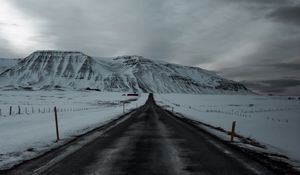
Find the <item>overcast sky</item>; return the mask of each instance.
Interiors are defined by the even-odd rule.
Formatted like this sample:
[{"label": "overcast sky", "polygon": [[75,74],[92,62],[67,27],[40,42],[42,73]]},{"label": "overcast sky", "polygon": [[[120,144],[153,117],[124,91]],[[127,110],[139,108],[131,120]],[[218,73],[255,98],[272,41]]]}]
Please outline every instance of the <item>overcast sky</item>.
[{"label": "overcast sky", "polygon": [[141,55],[148,58],[157,59],[180,64],[199,67],[215,71],[227,78],[243,82],[257,92],[293,95],[300,95],[300,0],[83,0],[1,0],[0,11],[0,57],[25,57],[35,50],[44,49],[73,50],[81,51],[89,55],[96,56]]}]

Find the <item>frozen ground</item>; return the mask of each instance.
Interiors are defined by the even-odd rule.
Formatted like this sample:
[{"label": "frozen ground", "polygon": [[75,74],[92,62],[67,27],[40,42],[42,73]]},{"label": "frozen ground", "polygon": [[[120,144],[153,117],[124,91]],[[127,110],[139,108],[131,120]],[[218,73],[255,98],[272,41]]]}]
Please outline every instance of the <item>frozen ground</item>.
[{"label": "frozen ground", "polygon": [[[243,95],[196,95],[174,94],[156,94],[155,97],[159,104],[164,105],[170,109],[173,107],[175,112],[178,112],[191,119],[205,123],[216,127],[220,127],[228,131],[230,130],[233,120],[237,122],[236,131],[240,135],[254,139],[266,146],[266,151],[287,155],[296,165],[299,165],[300,157],[300,140],[299,136],[300,130],[300,101],[297,96],[292,99],[288,99],[288,97],[274,97]],[[224,138],[229,140],[229,135]]]},{"label": "frozen ground", "polygon": [[[7,168],[19,162],[33,157],[69,140],[75,136],[86,132],[94,128],[104,124],[113,119],[119,116],[123,113],[123,108],[121,101],[127,100],[132,101],[126,105],[126,110],[132,109],[145,103],[148,94],[141,94],[139,98],[133,97],[122,96],[122,93],[103,93],[91,91],[86,92],[72,91],[0,91],[0,107],[1,111],[0,122],[0,169]],[[58,116],[61,142],[55,143],[56,138],[53,108],[56,105],[58,109]],[[19,112],[19,105],[20,107],[20,115]],[[12,107],[11,113],[10,106]]]}]

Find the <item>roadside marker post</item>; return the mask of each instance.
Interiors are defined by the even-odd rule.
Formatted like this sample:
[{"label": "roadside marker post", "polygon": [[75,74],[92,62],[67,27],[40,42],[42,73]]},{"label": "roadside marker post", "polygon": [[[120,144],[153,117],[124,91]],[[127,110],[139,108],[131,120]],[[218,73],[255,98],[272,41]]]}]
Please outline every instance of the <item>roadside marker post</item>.
[{"label": "roadside marker post", "polygon": [[232,124],[231,134],[231,138],[230,141],[233,142],[234,140],[235,131],[236,121],[233,121]]},{"label": "roadside marker post", "polygon": [[56,142],[58,142],[60,138],[59,139],[59,134],[58,123],[57,116],[57,112],[56,105],[54,108],[55,118],[56,132],[56,139],[57,137]]},{"label": "roadside marker post", "polygon": [[121,104],[122,102],[123,108],[123,113],[127,112],[126,111],[126,105],[128,102],[124,100],[125,101],[120,101]]},{"label": "roadside marker post", "polygon": [[123,113],[125,113],[125,102],[123,102]]}]

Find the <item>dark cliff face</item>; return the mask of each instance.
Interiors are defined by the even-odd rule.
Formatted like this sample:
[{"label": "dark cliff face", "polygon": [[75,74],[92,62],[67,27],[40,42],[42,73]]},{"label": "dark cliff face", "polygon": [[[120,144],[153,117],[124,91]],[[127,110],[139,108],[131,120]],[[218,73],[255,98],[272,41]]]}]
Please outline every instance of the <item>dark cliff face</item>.
[{"label": "dark cliff face", "polygon": [[122,56],[111,59],[101,59],[91,57],[80,52],[60,51],[37,51],[22,60],[15,66],[0,75],[0,82],[6,86],[23,87],[27,86],[37,89],[53,89],[57,88],[78,89],[93,89],[101,91],[126,92],[143,92],[166,93],[232,93],[251,93],[246,87],[239,83],[225,79],[212,72],[204,70],[200,68],[183,66],[159,61],[150,60],[140,56]]}]

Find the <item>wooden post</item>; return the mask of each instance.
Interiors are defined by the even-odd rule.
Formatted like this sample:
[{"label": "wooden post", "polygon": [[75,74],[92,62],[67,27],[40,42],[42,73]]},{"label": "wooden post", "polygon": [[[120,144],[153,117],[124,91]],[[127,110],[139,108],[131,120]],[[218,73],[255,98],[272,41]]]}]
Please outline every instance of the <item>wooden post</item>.
[{"label": "wooden post", "polygon": [[55,119],[56,133],[56,139],[57,137],[56,142],[60,141],[59,140],[59,133],[58,124],[57,115],[57,111],[56,106],[54,107]]},{"label": "wooden post", "polygon": [[21,114],[21,109],[19,105],[18,108],[18,114]]},{"label": "wooden post", "polygon": [[10,106],[9,115],[12,115],[12,106]]},{"label": "wooden post", "polygon": [[233,121],[232,126],[231,133],[231,137],[230,141],[233,142],[234,140],[235,131],[236,121]]},{"label": "wooden post", "polygon": [[123,102],[123,113],[125,113],[125,102]]}]

